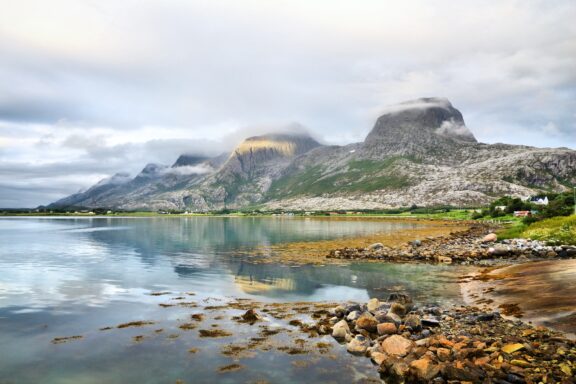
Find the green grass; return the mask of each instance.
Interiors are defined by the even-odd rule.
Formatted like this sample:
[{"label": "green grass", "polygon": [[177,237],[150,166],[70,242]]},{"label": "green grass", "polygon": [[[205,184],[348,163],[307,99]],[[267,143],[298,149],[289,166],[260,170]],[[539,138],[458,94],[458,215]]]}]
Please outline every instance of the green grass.
[{"label": "green grass", "polygon": [[523,236],[523,232],[527,227],[528,226],[520,222],[518,222],[510,226],[504,228],[497,233],[498,237],[498,239],[506,239],[521,238],[525,236]]},{"label": "green grass", "polygon": [[545,241],[550,244],[567,244],[576,245],[576,215],[564,217],[555,217],[534,223],[527,228],[523,232],[524,237]]},{"label": "green grass", "polygon": [[527,225],[520,222],[502,230],[498,234],[499,239],[520,238],[527,238],[544,241],[550,245],[567,244],[576,245],[576,215],[566,216],[556,217],[544,220]]}]

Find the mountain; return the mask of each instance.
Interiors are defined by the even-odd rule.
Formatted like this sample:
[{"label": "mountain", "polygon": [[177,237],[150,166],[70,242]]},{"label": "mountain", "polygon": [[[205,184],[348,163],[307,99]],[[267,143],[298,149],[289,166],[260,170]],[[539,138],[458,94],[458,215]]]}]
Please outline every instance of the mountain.
[{"label": "mountain", "polygon": [[479,143],[465,124],[462,114],[445,98],[421,98],[386,108],[364,141],[344,146],[324,146],[306,134],[271,134],[247,138],[230,153],[213,158],[190,155],[181,155],[172,167],[149,165],[134,179],[117,183],[102,182],[87,190],[55,202],[52,207],[70,206],[107,207],[130,209],[184,209],[199,211],[224,208],[259,207],[307,210],[328,209],[372,209],[419,205],[475,206],[487,203],[504,194],[525,197],[547,191],[564,191],[576,183],[576,151],[564,148],[546,149],[515,145]]}]

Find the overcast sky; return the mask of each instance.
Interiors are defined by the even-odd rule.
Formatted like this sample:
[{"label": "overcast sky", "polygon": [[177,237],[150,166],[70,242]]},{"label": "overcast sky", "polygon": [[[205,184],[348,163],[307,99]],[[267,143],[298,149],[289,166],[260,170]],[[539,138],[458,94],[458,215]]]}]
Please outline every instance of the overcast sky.
[{"label": "overcast sky", "polygon": [[576,0],[428,1],[338,0],[205,0],[0,0],[0,207],[27,207],[49,203],[119,171],[135,174],[148,162],[171,163],[183,152],[214,154],[230,148],[244,137],[298,122],[324,143],[343,144],[363,140],[380,112],[388,105],[418,97],[445,96],[463,113],[466,123],[480,141],[576,148]]}]

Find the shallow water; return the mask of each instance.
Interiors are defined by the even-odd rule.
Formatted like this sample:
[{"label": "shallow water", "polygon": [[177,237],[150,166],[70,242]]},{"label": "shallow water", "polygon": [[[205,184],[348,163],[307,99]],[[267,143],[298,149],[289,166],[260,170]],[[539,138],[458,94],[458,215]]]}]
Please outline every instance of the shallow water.
[{"label": "shallow water", "polygon": [[[404,290],[420,301],[461,303],[461,297],[457,278],[465,270],[448,266],[354,263],[349,265],[295,266],[276,263],[254,263],[249,249],[283,243],[352,237],[412,229],[426,224],[396,221],[323,220],[292,218],[1,218],[0,226],[0,383],[116,383],[137,382],[141,383],[208,382],[299,382],[305,381],[347,382],[376,377],[367,360],[351,358],[340,348],[333,348],[328,357],[289,355],[273,348],[248,357],[235,359],[221,354],[221,347],[258,335],[260,327],[232,323],[229,317],[242,311],[209,312],[204,307],[236,298],[246,298],[261,302],[278,302],[366,300],[371,297],[387,297],[390,291]],[[177,327],[192,313],[206,313],[206,318],[198,328],[211,328],[213,324],[233,331],[234,336],[215,339],[200,339],[196,330],[183,331]],[[149,320],[157,323],[147,327],[98,331],[103,328],[135,320]],[[170,303],[187,292],[195,292],[185,300],[194,301],[198,307],[159,307],[160,303]],[[240,363],[245,368],[236,372],[220,373],[217,368],[233,363]],[[82,339],[52,345],[53,337],[81,335]],[[267,325],[286,327],[280,320],[268,319]],[[277,335],[277,342],[290,342],[288,336]],[[157,291],[168,291],[170,295],[150,296]],[[144,335],[142,342],[134,342],[132,336]],[[188,353],[189,348],[200,348],[197,354]]]},{"label": "shallow water", "polygon": [[500,305],[511,305],[518,306],[520,315],[523,320],[546,326],[566,333],[571,339],[576,339],[576,259],[557,259],[541,261],[530,262],[509,266],[492,271],[486,276],[491,277],[485,281],[471,281],[466,289],[469,293],[467,299],[473,304],[489,300],[491,307],[499,309]]}]

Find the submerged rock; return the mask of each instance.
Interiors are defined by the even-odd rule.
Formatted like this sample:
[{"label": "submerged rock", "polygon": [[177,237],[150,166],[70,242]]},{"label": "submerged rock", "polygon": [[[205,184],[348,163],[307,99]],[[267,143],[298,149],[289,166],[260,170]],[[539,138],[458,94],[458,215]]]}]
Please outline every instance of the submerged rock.
[{"label": "submerged rock", "polygon": [[254,323],[257,321],[261,320],[263,318],[253,309],[248,309],[242,316],[242,318],[245,322]]}]

